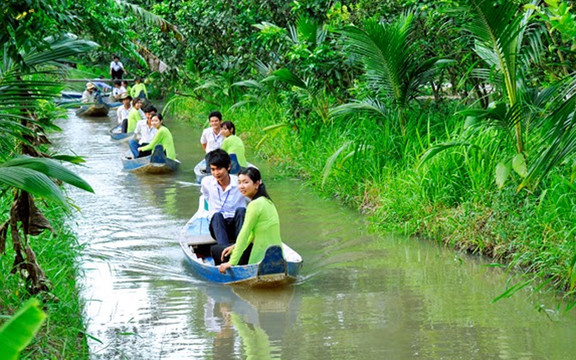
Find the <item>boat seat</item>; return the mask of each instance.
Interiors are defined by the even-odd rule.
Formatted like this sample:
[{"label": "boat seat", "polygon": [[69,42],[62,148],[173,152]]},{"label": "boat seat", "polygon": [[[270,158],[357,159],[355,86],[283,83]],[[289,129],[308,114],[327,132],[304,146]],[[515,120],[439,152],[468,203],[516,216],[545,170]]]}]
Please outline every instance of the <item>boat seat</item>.
[{"label": "boat seat", "polygon": [[208,245],[217,244],[216,240],[215,240],[209,235],[196,235],[193,240],[188,241],[189,246]]}]

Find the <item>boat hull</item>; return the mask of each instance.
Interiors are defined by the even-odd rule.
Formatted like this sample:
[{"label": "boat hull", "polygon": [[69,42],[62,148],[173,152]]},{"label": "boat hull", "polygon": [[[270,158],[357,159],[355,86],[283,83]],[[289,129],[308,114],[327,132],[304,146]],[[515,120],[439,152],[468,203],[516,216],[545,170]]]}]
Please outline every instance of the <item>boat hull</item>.
[{"label": "boat hull", "polygon": [[85,105],[81,106],[76,112],[77,117],[78,116],[101,117],[108,116],[109,109],[107,105],[105,104],[95,104],[89,106]]},{"label": "boat hull", "polygon": [[133,173],[160,174],[172,173],[178,170],[180,162],[177,160],[168,159],[165,155],[162,147],[158,145],[150,156],[133,159],[129,159],[123,158],[122,161],[124,169]]}]

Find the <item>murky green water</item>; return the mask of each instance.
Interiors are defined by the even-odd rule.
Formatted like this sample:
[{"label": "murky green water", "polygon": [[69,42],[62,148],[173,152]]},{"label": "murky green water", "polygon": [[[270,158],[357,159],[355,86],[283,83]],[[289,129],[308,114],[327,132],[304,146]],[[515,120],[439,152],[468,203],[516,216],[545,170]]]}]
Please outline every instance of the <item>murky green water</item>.
[{"label": "murky green water", "polygon": [[506,276],[497,268],[489,267],[479,259],[466,257],[426,242],[393,237],[379,238],[366,233],[360,215],[333,202],[320,199],[296,180],[271,176],[272,170],[256,159],[250,159],[263,169],[268,188],[280,212],[283,239],[303,256],[305,264],[300,281],[292,288],[263,292],[209,284],[196,278],[185,261],[177,240],[179,229],[195,212],[199,190],[194,184],[193,166],[203,156],[199,144],[200,130],[176,121],[168,121],[182,165],[180,173],[166,176],[138,176],[123,172],[119,154],[126,145],[112,143],[107,133],[114,119],[81,119],[71,115],[60,122],[63,132],[54,139],[60,151],[87,156],[86,166],[76,170],[95,188],[95,196],[71,189],[70,195],[82,210],[75,218],[75,228],[86,247],[83,254],[85,313],[92,359],[571,359],[576,357],[576,322],[574,316],[554,312],[555,299],[522,293],[494,304],[490,301],[505,289]]}]

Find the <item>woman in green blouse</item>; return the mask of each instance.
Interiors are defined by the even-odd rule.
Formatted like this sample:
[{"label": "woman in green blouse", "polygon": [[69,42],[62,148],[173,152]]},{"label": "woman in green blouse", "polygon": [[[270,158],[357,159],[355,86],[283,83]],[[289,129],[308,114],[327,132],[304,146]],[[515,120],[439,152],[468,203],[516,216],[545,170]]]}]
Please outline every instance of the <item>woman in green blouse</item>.
[{"label": "woman in green blouse", "polygon": [[172,135],[170,131],[163,124],[163,118],[161,114],[155,114],[151,119],[151,125],[157,128],[158,131],[151,142],[147,146],[139,147],[138,150],[140,152],[153,150],[157,145],[161,145],[166,153],[166,157],[173,160],[176,160],[176,154]]},{"label": "woman in green blouse", "polygon": [[235,154],[239,165],[243,168],[247,167],[247,161],[245,155],[245,148],[243,142],[235,133],[235,125],[230,121],[226,121],[221,124],[221,132],[225,137],[220,148],[224,150],[229,154]]},{"label": "woman in green blouse", "polygon": [[239,175],[239,191],[245,196],[251,199],[246,209],[246,213],[244,223],[235,244],[224,248],[222,245],[213,245],[211,251],[216,265],[219,265],[219,271],[224,274],[231,266],[257,263],[263,259],[267,248],[273,245],[282,245],[280,234],[279,217],[275,206],[267,193],[263,183],[261,181],[261,175],[258,169],[250,167],[241,171]]}]

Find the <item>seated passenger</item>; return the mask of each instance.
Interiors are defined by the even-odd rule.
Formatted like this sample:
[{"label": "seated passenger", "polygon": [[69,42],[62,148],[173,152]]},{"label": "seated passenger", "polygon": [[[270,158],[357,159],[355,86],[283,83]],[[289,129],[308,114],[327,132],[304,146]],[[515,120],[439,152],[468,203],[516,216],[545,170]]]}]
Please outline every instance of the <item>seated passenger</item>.
[{"label": "seated passenger", "polygon": [[137,148],[148,145],[154,138],[157,132],[158,131],[156,127],[152,126],[151,121],[152,117],[156,115],[157,109],[152,106],[148,106],[144,111],[145,115],[147,119],[138,121],[136,128],[134,132],[134,137],[129,140],[129,147],[131,151],[134,158],[136,158],[150,155],[151,151],[138,152]]},{"label": "seated passenger", "polygon": [[211,236],[216,240],[218,244],[225,247],[235,242],[244,220],[245,209],[246,205],[246,198],[238,191],[238,177],[234,175],[230,175],[229,171],[231,164],[229,155],[224,151],[220,149],[216,149],[207,154],[208,162],[212,176],[208,176],[203,179],[201,185],[201,192],[208,203],[210,220],[209,228]]},{"label": "seated passenger", "polygon": [[113,88],[113,86],[107,84],[103,76],[99,76],[98,78],[93,80],[94,85],[98,88],[99,91],[103,92],[107,92],[112,90]]},{"label": "seated passenger", "polygon": [[82,94],[82,100],[81,98],[82,103],[94,103],[96,99],[97,89],[95,85],[91,82],[86,83],[86,88],[85,90]]},{"label": "seated passenger", "polygon": [[128,83],[128,81],[124,80],[121,81],[121,86],[125,88],[127,93],[130,94],[131,94],[131,88]]},{"label": "seated passenger", "polygon": [[141,109],[143,104],[142,99],[138,98],[134,98],[132,102],[132,108],[129,112],[126,129],[123,125],[123,131],[121,132],[129,133],[134,131],[139,120],[146,119],[145,115]]},{"label": "seated passenger", "polygon": [[237,265],[253,264],[257,263],[263,259],[267,248],[272,245],[282,246],[280,234],[279,217],[275,206],[271,200],[261,180],[261,175],[258,169],[250,167],[241,171],[239,175],[239,190],[245,196],[251,199],[246,210],[245,221],[235,244],[224,248],[219,245],[212,246],[211,250],[212,256],[221,273],[225,273],[230,267]]},{"label": "seated passenger", "polygon": [[135,98],[147,99],[147,90],[142,78],[136,78],[134,86],[131,89],[131,95],[134,99]]},{"label": "seated passenger", "polygon": [[121,85],[121,81],[117,80],[115,80],[114,83],[114,88],[112,91],[112,96],[113,100],[120,100],[122,94],[126,92],[126,89]]},{"label": "seated passenger", "polygon": [[247,168],[247,162],[245,156],[245,148],[242,139],[235,135],[235,125],[231,121],[227,121],[222,123],[222,133],[225,138],[221,145],[221,149],[225,150],[229,154],[235,154],[239,165],[243,168]]},{"label": "seated passenger", "polygon": [[221,113],[217,111],[212,111],[209,115],[209,119],[210,127],[203,130],[200,141],[205,152],[208,153],[216,149],[220,148],[224,137],[221,133],[221,129],[222,117]]},{"label": "seated passenger", "polygon": [[149,144],[145,146],[139,147],[137,149],[138,152],[150,151],[154,149],[157,145],[161,145],[163,148],[167,158],[174,160],[176,159],[176,154],[172,135],[168,128],[163,125],[163,118],[161,114],[155,114],[151,119],[151,125],[157,129],[157,133]]},{"label": "seated passenger", "polygon": [[[122,105],[118,108],[117,113],[117,119],[118,125],[119,125],[123,126],[124,130],[127,126],[127,122],[130,110],[132,109],[132,97],[126,93],[123,93],[120,97],[121,102],[122,100]],[[125,129],[123,132],[126,132]]]}]

